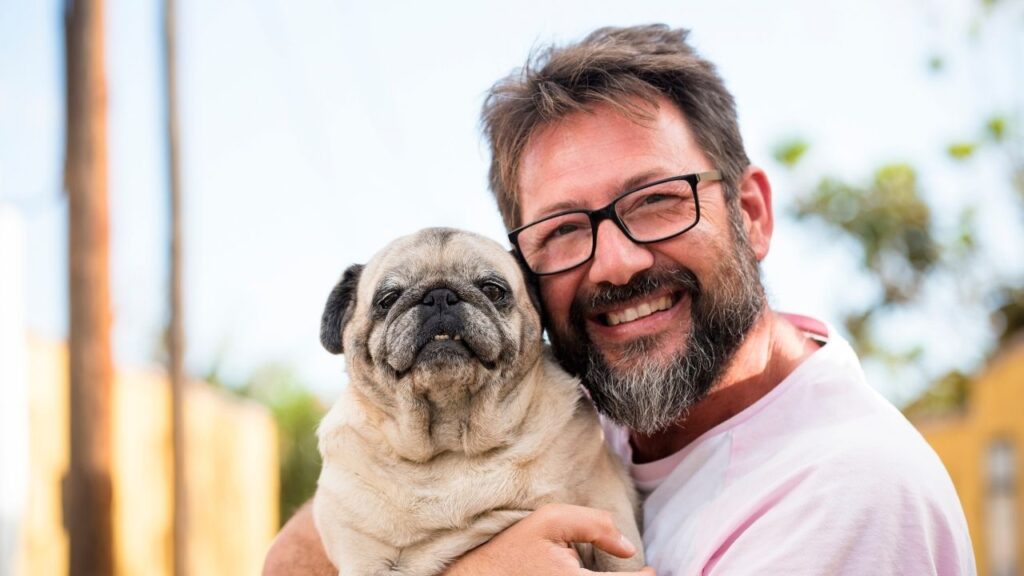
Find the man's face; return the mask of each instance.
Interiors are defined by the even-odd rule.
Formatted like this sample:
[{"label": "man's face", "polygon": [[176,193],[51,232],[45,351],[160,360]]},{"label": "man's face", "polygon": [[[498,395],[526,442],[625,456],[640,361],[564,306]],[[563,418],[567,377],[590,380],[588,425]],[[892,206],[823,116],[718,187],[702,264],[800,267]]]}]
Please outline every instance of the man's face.
[{"label": "man's face", "polygon": [[[582,376],[600,410],[636,431],[648,434],[668,427],[709,391],[765,305],[756,259],[746,239],[745,219],[735,205],[731,217],[719,182],[699,184],[700,223],[682,236],[653,244],[635,245],[608,219],[598,226],[595,256],[584,265],[564,273],[542,277],[540,284],[551,341],[560,360],[568,369]],[[639,123],[602,104],[543,127],[533,135],[524,152],[519,173],[521,217],[525,223],[568,209],[595,209],[606,205],[625,190],[661,178],[716,169],[695,142],[685,118],[671,102],[661,100],[653,120]]]}]

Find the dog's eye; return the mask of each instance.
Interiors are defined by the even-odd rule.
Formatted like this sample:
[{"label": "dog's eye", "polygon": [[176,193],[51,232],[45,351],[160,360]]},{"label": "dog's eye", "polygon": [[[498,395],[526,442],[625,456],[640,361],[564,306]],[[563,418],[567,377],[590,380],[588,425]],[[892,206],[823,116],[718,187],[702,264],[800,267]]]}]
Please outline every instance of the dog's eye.
[{"label": "dog's eye", "polygon": [[395,291],[391,291],[386,293],[379,298],[377,302],[378,308],[385,311],[391,308],[396,301],[399,297],[399,293]]},{"label": "dog's eye", "polygon": [[492,282],[486,283],[480,288],[483,294],[492,302],[497,302],[503,298],[506,292],[504,288],[497,284]]}]

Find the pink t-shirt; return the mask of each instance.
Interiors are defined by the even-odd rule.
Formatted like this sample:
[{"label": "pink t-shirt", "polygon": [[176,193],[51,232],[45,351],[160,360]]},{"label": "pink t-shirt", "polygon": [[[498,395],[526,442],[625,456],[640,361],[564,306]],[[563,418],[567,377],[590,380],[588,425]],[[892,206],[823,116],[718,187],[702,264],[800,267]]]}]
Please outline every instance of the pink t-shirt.
[{"label": "pink t-shirt", "polygon": [[607,440],[627,464],[644,500],[644,543],[648,561],[659,576],[724,575],[974,575],[976,568],[964,515],[948,473],[930,446],[899,412],[866,383],[857,358],[847,342],[829,328],[830,340],[763,398],[666,459],[644,464],[633,464],[626,430],[606,423]]}]

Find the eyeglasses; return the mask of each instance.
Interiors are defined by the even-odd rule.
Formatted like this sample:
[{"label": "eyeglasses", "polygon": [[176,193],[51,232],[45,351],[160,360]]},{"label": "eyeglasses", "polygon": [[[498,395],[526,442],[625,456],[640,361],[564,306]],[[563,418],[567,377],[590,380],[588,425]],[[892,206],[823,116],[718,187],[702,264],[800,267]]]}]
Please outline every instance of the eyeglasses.
[{"label": "eyeglasses", "polygon": [[595,251],[599,224],[604,220],[609,219],[632,241],[639,244],[655,243],[681,235],[697,225],[701,216],[696,185],[703,181],[719,181],[723,178],[718,170],[664,178],[626,191],[605,207],[594,210],[574,210],[551,215],[515,229],[508,236],[518,255],[532,273],[541,276],[564,272],[584,264],[592,258]]}]

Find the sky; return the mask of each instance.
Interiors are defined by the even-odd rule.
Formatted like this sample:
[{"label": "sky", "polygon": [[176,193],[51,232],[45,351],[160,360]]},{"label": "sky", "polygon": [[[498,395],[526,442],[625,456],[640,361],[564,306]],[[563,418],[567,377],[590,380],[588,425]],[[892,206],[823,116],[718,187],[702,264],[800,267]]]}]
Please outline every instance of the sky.
[{"label": "sky", "polygon": [[[227,381],[240,382],[266,364],[286,363],[317,392],[331,397],[345,381],[343,360],[324,351],[318,341],[319,319],[327,294],[347,265],[365,261],[389,240],[427,226],[456,226],[508,243],[486,183],[488,153],[481,138],[477,116],[488,86],[522,64],[532,49],[578,39],[597,26],[661,22],[692,29],[690,39],[716,65],[736,99],[749,157],[767,170],[773,184],[778,226],[764,270],[772,306],[840,323],[843,312],[869,301],[877,288],[856,272],[857,249],[787,216],[785,207],[822,172],[861,182],[881,163],[907,160],[919,166],[942,225],[951,227],[960,208],[977,206],[991,265],[1013,274],[1024,235],[1006,205],[1005,186],[996,165],[952,166],[941,154],[948,142],[975,135],[977,119],[991,110],[1021,110],[1024,52],[1019,26],[998,24],[1007,15],[1020,22],[1020,5],[1006,7],[981,42],[964,42],[980,3],[963,0],[903,0],[742,2],[735,0],[604,2],[358,2],[259,0],[178,0],[180,104],[185,221],[187,370],[199,377],[215,369]],[[106,0],[112,277],[115,358],[123,368],[156,367],[166,317],[167,191],[161,5],[154,0]],[[67,329],[66,201],[61,186],[64,122],[61,2],[7,0],[0,5],[0,204],[14,206],[26,229],[25,319],[31,332],[45,338],[63,338]],[[926,339],[926,364],[937,366],[975,367],[992,332],[977,305],[940,291],[929,299],[935,314],[890,320],[886,336],[897,348]],[[811,142],[811,152],[795,172],[771,160],[775,144],[793,136]],[[923,383],[889,377],[872,383],[891,399],[906,401]],[[928,73],[928,60],[937,53],[947,62],[944,74]]]}]

